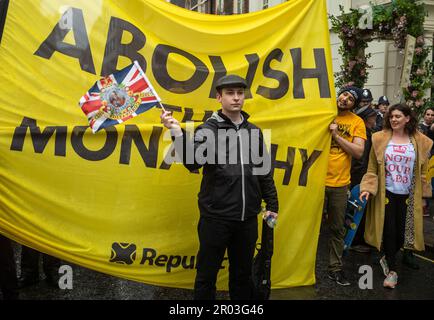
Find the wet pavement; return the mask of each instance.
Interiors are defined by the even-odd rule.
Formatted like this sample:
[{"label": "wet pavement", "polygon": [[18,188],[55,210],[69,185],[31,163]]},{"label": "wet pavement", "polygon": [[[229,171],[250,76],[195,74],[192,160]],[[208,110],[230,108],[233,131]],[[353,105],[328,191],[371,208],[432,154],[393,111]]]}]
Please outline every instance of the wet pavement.
[{"label": "wet pavement", "polygon": [[428,217],[424,217],[424,238],[425,244],[428,248],[429,249],[433,249],[434,251],[434,201],[432,200],[431,199],[429,208],[430,210],[430,216]]},{"label": "wet pavement", "polygon": [[[372,249],[370,253],[358,253],[351,250],[344,258],[344,271],[352,286],[344,287],[336,285],[332,281],[327,278],[327,264],[328,260],[327,249],[327,229],[323,227],[321,232],[317,257],[317,263],[316,272],[317,282],[314,288],[315,294],[301,298],[304,299],[314,299],[325,300],[329,299],[338,300],[342,299],[355,300],[434,300],[434,253],[432,247],[427,249],[424,253],[417,253],[416,260],[420,268],[419,270],[413,270],[401,264],[402,251],[398,253],[397,260],[398,286],[394,289],[388,289],[383,287],[384,276],[379,261],[381,255],[376,249]],[[362,271],[359,273],[360,266],[368,266],[372,267],[373,274],[372,289],[359,289],[359,280],[366,273]],[[285,299],[283,294],[282,298]]]},{"label": "wet pavement", "polygon": [[[272,290],[271,300],[410,300],[434,300],[434,248],[430,245],[424,253],[418,254],[417,261],[421,270],[411,270],[400,263],[402,253],[397,253],[399,284],[394,290],[382,288],[384,278],[379,264],[380,254],[374,250],[369,253],[358,253],[351,251],[344,257],[344,271],[352,286],[342,287],[327,278],[328,247],[327,243],[328,235],[328,228],[323,226],[320,234],[316,268],[316,285],[310,286]],[[159,287],[122,279],[107,275],[75,265],[69,264],[73,269],[73,290],[63,290],[50,287],[41,277],[41,282],[31,287],[20,290],[20,298],[28,300],[190,300],[194,297],[192,290]],[[373,273],[372,289],[359,289],[359,280],[366,272],[358,273],[360,266],[371,266]],[[429,243],[434,238],[434,221],[432,217],[425,217],[424,221],[425,227],[425,237]],[[228,292],[220,291],[217,296],[217,300],[229,300]],[[19,258],[20,246],[15,244],[15,253]],[[19,259],[17,259],[19,273]],[[361,282],[366,284],[366,280]]]}]

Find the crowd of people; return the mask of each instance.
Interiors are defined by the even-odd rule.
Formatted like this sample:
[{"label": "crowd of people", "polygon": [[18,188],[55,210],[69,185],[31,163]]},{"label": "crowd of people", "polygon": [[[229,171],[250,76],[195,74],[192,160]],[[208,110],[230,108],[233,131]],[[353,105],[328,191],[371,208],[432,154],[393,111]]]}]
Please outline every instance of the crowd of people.
[{"label": "crowd of people", "polygon": [[386,96],[379,97],[377,106],[372,105],[373,98],[370,90],[350,86],[342,89],[338,94],[337,101],[338,115],[329,128],[333,139],[331,146],[326,184],[325,209],[330,225],[331,236],[329,242],[330,254],[328,272],[329,278],[344,286],[350,285],[343,272],[342,260],[345,232],[344,222],[346,207],[346,196],[351,188],[360,185],[360,201],[367,200],[368,204],[357,232],[351,249],[360,252],[369,252],[373,247],[383,253],[380,263],[385,277],[383,287],[394,289],[398,283],[396,256],[399,250],[403,248],[403,264],[413,269],[419,269],[412,252],[424,250],[423,227],[423,216],[429,216],[428,204],[432,196],[431,181],[427,180],[428,163],[432,154],[434,128],[433,121],[434,113],[432,109],[425,110],[422,122],[418,124],[417,116],[407,104],[396,104],[391,106]]},{"label": "crowd of people", "polygon": [[[400,248],[404,248],[403,263],[414,269],[419,268],[414,260],[413,251],[424,249],[422,218],[432,195],[430,181],[426,180],[428,162],[433,150],[434,128],[434,109],[427,109],[420,125],[413,111],[406,104],[396,104],[391,106],[386,96],[379,97],[377,106],[373,106],[373,98],[370,90],[351,86],[340,89],[337,96],[337,116],[329,127],[332,140],[329,155],[325,185],[324,206],[330,229],[328,277],[339,285],[346,286],[350,285],[343,271],[343,257],[345,230],[344,222],[349,190],[360,184],[360,199],[368,200],[367,210],[351,248],[362,253],[374,248],[385,253],[380,262],[385,276],[384,287],[395,288],[398,282],[396,255]],[[203,167],[203,176],[198,201],[200,216],[198,227],[199,248],[194,293],[195,299],[215,299],[216,289],[216,280],[226,249],[229,257],[229,291],[231,299],[251,299],[253,287],[251,276],[252,264],[257,238],[257,214],[265,210],[265,217],[278,218],[278,203],[277,194],[271,171],[255,174],[256,165],[250,157],[243,157],[241,148],[236,152],[237,164],[220,163],[219,148],[211,149],[215,153],[206,157],[212,162],[186,161],[186,133],[172,114],[162,108],[161,123],[170,130],[177,153],[185,156],[181,159],[189,171]],[[216,82],[217,99],[222,108],[195,130],[193,139],[195,151],[208,142],[206,133],[237,132],[238,146],[243,144],[241,131],[245,131],[249,138],[256,129],[263,147],[262,132],[249,121],[249,115],[242,111],[247,83],[245,79],[235,75],[226,75]],[[4,299],[18,299],[18,289],[39,283],[39,257],[43,259],[44,272],[48,283],[56,287],[60,260],[23,247],[21,261],[21,277],[17,279],[13,252],[10,240],[0,235],[0,284]],[[226,148],[224,160],[229,160],[231,148]],[[260,153],[267,153],[266,148],[262,148]]]}]

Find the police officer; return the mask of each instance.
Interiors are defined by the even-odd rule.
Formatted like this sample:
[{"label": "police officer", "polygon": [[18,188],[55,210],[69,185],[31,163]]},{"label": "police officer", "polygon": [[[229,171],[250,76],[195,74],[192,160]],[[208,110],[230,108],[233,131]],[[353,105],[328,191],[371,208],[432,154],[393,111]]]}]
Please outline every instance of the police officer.
[{"label": "police officer", "polygon": [[[229,291],[231,299],[252,299],[252,264],[257,237],[257,215],[261,210],[261,201],[266,200],[266,216],[271,215],[277,218],[278,206],[277,194],[270,168],[262,172],[254,174],[257,167],[252,160],[254,147],[245,149],[249,141],[254,142],[253,136],[255,131],[259,138],[258,143],[260,155],[266,153],[260,129],[248,121],[249,115],[242,110],[247,86],[246,80],[236,75],[228,75],[219,79],[216,84],[217,93],[216,97],[221,106],[221,110],[215,112],[205,123],[198,127],[194,134],[194,151],[207,146],[207,161],[201,165],[197,158],[190,164],[185,158],[186,133],[181,130],[179,123],[169,112],[163,110],[161,115],[162,123],[171,130],[177,153],[184,152],[183,161],[186,168],[194,171],[203,166],[203,176],[198,199],[200,218],[198,226],[199,246],[196,277],[194,288],[194,299],[211,300],[215,299],[217,275],[227,248],[229,263]],[[221,144],[212,146],[211,141],[220,138],[221,134],[229,136],[234,133],[236,143],[229,146],[228,140],[223,140],[224,151]],[[236,164],[229,161],[230,156],[236,156]]]},{"label": "police officer", "polygon": [[357,111],[362,108],[366,106],[368,106],[372,107],[372,103],[373,99],[372,94],[370,90],[366,88],[362,88],[362,93],[359,105],[352,111],[357,114]]},{"label": "police officer", "polygon": [[[363,89],[362,90],[362,94],[361,101],[358,107],[359,108],[353,109],[356,114],[360,111],[358,110],[367,106],[374,109],[372,104],[373,98],[372,94],[370,90],[366,88],[365,88]],[[376,119],[376,124],[373,130],[374,132],[381,131],[383,126],[383,118],[382,114],[379,113],[381,112],[376,111],[377,114]]]},{"label": "police officer", "polygon": [[388,100],[387,96],[381,96],[378,100],[378,104],[377,108],[378,110],[381,114],[384,119],[384,116],[387,111],[390,104],[389,100]]}]

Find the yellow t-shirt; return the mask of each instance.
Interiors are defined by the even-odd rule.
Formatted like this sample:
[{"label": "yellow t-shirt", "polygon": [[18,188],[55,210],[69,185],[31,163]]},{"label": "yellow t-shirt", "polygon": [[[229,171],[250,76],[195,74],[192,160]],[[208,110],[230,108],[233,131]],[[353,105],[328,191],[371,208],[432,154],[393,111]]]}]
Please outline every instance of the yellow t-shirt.
[{"label": "yellow t-shirt", "polygon": [[[329,155],[328,168],[326,180],[326,186],[333,187],[341,187],[350,184],[351,156],[342,149],[332,138],[331,147]],[[366,140],[366,128],[363,120],[358,116],[353,113],[349,112],[343,116],[337,116],[334,123],[338,124],[338,134],[348,141],[352,142],[354,137],[358,137]]]}]

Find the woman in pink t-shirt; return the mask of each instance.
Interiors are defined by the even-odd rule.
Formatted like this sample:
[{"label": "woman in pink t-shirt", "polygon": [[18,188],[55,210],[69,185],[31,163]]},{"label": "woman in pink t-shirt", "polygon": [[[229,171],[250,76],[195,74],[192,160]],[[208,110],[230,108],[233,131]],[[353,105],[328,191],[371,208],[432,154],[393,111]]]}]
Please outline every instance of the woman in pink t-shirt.
[{"label": "woman in pink t-shirt", "polygon": [[422,204],[422,197],[431,197],[431,186],[426,181],[426,176],[429,152],[433,142],[417,130],[417,119],[412,110],[406,104],[396,104],[391,107],[385,117],[384,129],[372,135],[372,145],[367,173],[363,177],[361,184],[361,191],[360,198],[370,199],[367,210],[365,236],[366,242],[380,249],[382,244],[385,255],[381,258],[380,263],[386,277],[383,283],[384,287],[393,288],[397,285],[398,276],[396,272],[395,257],[400,248],[404,247],[403,263],[414,269],[418,269],[418,265],[414,262],[413,250],[424,250]]}]

